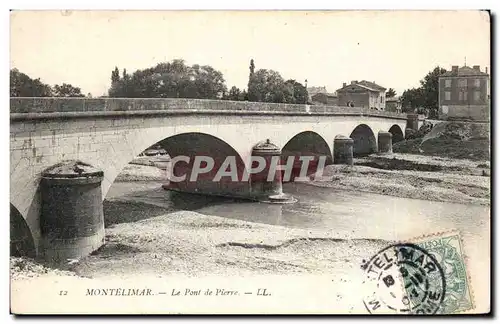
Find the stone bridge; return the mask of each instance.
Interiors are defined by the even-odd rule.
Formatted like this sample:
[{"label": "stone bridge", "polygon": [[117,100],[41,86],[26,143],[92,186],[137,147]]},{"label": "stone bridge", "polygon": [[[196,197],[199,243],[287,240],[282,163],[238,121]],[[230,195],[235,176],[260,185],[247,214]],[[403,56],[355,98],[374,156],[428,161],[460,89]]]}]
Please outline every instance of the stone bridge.
[{"label": "stone bridge", "polygon": [[[40,254],[41,235],[40,216],[41,212],[40,183],[42,172],[62,161],[69,160],[79,160],[103,171],[100,197],[102,201],[118,174],[136,156],[155,143],[162,145],[172,157],[180,155],[209,155],[219,160],[231,155],[236,156],[239,168],[248,169],[251,163],[252,147],[268,139],[282,150],[282,154],[308,154],[329,156],[331,161],[335,136],[342,135],[352,138],[354,154],[364,154],[377,152],[378,132],[391,132],[395,141],[403,139],[407,121],[407,115],[356,108],[308,105],[301,105],[186,99],[134,99],[42,98],[10,98],[10,189],[11,219],[26,244],[33,255]],[[248,182],[241,182],[235,185],[222,182],[217,185],[201,180],[193,187],[184,187],[179,189],[202,193],[238,195],[243,196],[248,192]],[[413,128],[422,121],[413,119]]]}]

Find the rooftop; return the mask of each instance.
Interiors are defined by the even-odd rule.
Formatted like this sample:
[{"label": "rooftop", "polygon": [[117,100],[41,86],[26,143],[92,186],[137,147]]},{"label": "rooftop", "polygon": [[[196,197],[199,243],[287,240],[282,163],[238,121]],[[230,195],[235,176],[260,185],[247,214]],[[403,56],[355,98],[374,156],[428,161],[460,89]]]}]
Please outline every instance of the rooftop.
[{"label": "rooftop", "polygon": [[336,99],[337,95],[336,93],[326,93],[320,92],[322,93],[317,93],[312,96],[321,95],[326,95],[328,97],[335,97]]},{"label": "rooftop", "polygon": [[386,88],[379,85],[374,82],[370,82],[365,80],[363,80],[358,83],[364,86],[375,90],[382,91],[386,90]]},{"label": "rooftop", "polygon": [[470,67],[468,66],[463,66],[459,68],[457,67],[459,66],[454,66],[451,71],[448,71],[441,75],[442,76],[486,76],[490,74],[481,71],[479,66]]},{"label": "rooftop", "polygon": [[319,93],[327,93],[327,90],[325,86],[319,87],[321,86],[316,87],[314,86],[312,87],[308,87],[307,90],[309,94],[309,95],[313,95]]},{"label": "rooftop", "polygon": [[375,91],[377,92],[386,90],[386,88],[379,85],[374,82],[366,81],[367,80],[363,80],[361,81],[353,81],[349,84],[347,84],[341,88],[336,91],[339,91],[345,89],[353,85],[357,85],[358,86],[366,89],[370,91]]}]

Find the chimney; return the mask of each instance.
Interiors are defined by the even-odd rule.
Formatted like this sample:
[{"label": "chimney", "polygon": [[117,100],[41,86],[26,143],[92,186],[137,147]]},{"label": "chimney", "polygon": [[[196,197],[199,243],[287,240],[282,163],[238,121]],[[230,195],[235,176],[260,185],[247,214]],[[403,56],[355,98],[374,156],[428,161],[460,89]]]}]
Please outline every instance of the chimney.
[{"label": "chimney", "polygon": [[456,66],[452,66],[452,73],[454,74],[458,74],[458,66],[454,65]]},{"label": "chimney", "polygon": [[488,73],[488,67],[485,67],[485,73]]},{"label": "chimney", "polygon": [[480,72],[480,66],[478,65],[474,65],[473,68],[475,71]]},{"label": "chimney", "polygon": [[347,87],[345,86],[347,85],[344,81],[343,86],[343,87]]},{"label": "chimney", "polygon": [[356,81],[351,81],[351,85],[357,84],[358,83],[357,79]]}]

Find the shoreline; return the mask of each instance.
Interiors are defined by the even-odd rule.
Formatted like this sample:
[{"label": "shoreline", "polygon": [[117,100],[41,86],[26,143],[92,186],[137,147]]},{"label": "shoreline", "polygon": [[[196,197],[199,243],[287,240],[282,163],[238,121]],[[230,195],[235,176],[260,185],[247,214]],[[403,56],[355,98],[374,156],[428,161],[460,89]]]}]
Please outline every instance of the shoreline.
[{"label": "shoreline", "polygon": [[[388,155],[374,155],[361,159],[357,159],[356,164],[352,166],[340,165],[331,165],[325,168],[323,176],[313,180],[308,184],[321,187],[373,193],[404,198],[443,202],[490,206],[490,170],[488,165],[467,160],[445,159],[433,157],[426,157],[403,154],[390,154]],[[396,170],[387,168],[387,163],[397,167],[402,167]],[[418,169],[434,169],[439,171],[419,171]],[[484,168],[477,167],[477,165],[484,166]]]}]

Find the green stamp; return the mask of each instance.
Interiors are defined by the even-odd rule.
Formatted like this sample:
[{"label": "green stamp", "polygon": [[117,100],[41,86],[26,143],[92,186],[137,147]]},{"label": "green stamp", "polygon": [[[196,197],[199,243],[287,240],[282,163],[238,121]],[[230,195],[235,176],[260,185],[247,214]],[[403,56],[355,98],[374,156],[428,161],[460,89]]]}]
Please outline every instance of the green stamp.
[{"label": "green stamp", "polygon": [[472,309],[474,305],[465,263],[465,257],[461,239],[458,232],[452,233],[445,233],[437,237],[429,237],[422,241],[414,243],[424,249],[435,258],[443,270],[446,284],[445,296],[440,308],[436,314],[451,314],[463,312]]},{"label": "green stamp", "polygon": [[363,302],[369,313],[376,314],[413,314],[417,315],[452,314],[468,311],[474,307],[472,295],[466,269],[464,252],[459,234],[455,232],[449,232],[410,240],[413,243],[399,243],[390,245],[380,251],[368,260],[363,260],[361,267],[365,273]]}]

